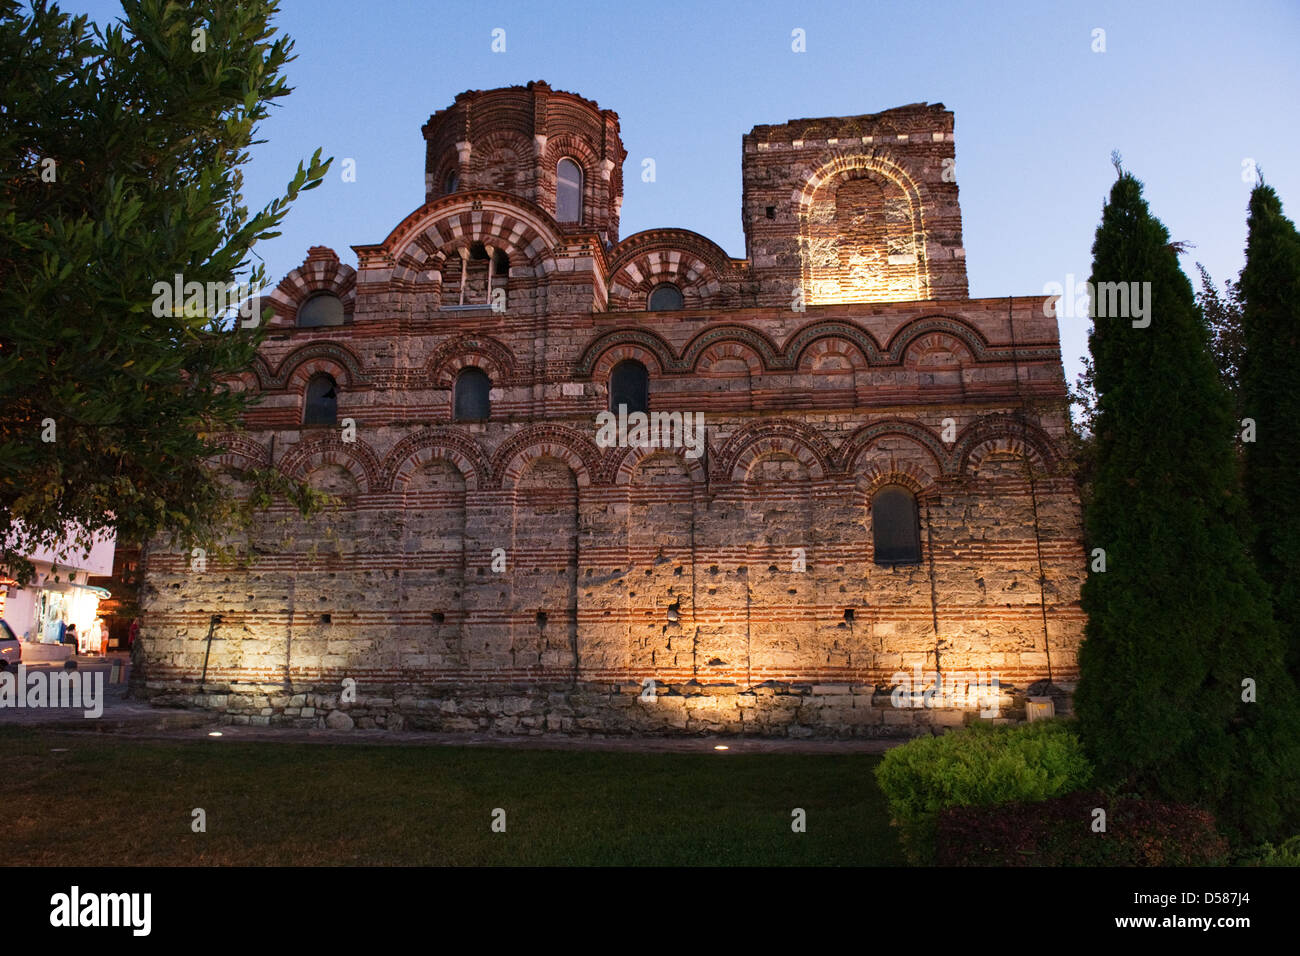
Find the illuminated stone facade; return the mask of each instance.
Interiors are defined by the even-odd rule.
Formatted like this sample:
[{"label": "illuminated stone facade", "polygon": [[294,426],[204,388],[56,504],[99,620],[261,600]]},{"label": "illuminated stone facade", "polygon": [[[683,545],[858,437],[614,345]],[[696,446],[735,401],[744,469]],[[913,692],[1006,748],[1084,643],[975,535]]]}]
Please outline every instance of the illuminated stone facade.
[{"label": "illuminated stone facade", "polygon": [[[1044,316],[1042,296],[968,300],[954,167],[953,116],[941,106],[914,105],[878,114],[756,127],[743,141],[745,260],[686,229],[654,229],[619,239],[624,153],[616,115],[580,97],[538,84],[464,94],[425,124],[427,200],[377,245],[356,246],[357,271],[319,247],[271,295],[275,328],[241,385],[262,398],[221,464],[272,464],[342,496],[342,508],[310,523],[277,509],[238,549],[253,556],[249,567],[154,550],[149,554],[143,633],[148,694],[221,710],[238,723],[583,733],[728,732],[870,736],[974,719],[972,708],[896,707],[890,693],[914,669],[1001,680],[1001,720],[1015,716],[1032,682],[1074,680],[1083,622],[1078,600],[1084,566],[1077,491],[1062,462],[1066,397],[1055,319]],[[605,447],[596,439],[614,374],[648,371],[648,411],[703,413],[705,448]],[[911,507],[918,550],[910,559],[881,564],[873,511],[885,491]],[[221,615],[202,677],[211,615]]]}]

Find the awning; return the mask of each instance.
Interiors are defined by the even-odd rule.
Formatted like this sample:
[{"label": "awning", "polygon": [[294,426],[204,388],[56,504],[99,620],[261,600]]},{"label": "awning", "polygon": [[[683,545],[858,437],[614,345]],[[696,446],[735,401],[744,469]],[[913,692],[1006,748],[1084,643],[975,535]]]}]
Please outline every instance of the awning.
[{"label": "awning", "polygon": [[75,590],[81,590],[93,592],[102,600],[110,598],[111,594],[107,589],[96,586],[78,584],[74,584],[67,582],[50,582],[40,586],[39,590],[59,592],[63,592]]}]

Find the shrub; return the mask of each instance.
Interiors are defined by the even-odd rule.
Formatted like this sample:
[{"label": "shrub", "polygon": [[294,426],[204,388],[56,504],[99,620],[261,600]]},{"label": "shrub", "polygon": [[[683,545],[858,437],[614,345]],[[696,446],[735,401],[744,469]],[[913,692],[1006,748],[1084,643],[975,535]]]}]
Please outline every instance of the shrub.
[{"label": "shrub", "polygon": [[1277,846],[1270,843],[1264,843],[1245,856],[1240,865],[1274,867],[1300,867],[1300,835],[1296,835]]},{"label": "shrub", "polygon": [[975,725],[937,737],[916,739],[889,751],[876,770],[877,780],[889,803],[892,821],[900,828],[904,850],[913,863],[928,863],[934,856],[934,824],[939,811],[958,806],[983,806],[1016,801],[1037,801],[1083,788],[1090,782],[1092,770],[1077,735],[1066,721],[1052,720],[1013,726]]},{"label": "shrub", "polygon": [[[1152,801],[1133,796],[1112,797],[1098,792],[1076,792],[1036,803],[1014,803],[991,807],[955,807],[940,812],[935,826],[936,862],[941,865],[1016,866],[1221,866],[1228,860],[1229,844],[1217,831],[1212,813],[1196,807]],[[1106,830],[1098,833],[1093,830],[1096,807],[1106,810]]]}]

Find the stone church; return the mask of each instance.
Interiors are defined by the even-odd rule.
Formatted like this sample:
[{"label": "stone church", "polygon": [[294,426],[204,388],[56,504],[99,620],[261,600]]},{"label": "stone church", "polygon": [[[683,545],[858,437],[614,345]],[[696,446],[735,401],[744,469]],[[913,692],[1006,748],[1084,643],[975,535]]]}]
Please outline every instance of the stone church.
[{"label": "stone church", "polygon": [[[1085,566],[1077,489],[1063,458],[1069,413],[1056,324],[1040,296],[969,299],[954,157],[954,115],[940,104],[756,126],[742,140],[744,259],[689,229],[659,228],[619,235],[625,164],[618,115],[578,95],[538,83],[461,94],[424,124],[426,200],[377,244],[355,246],[357,270],[320,246],[269,295],[273,325],[257,360],[237,384],[259,399],[217,466],[237,488],[240,466],[272,466],[337,495],[339,506],[309,521],[273,507],[222,562],[154,548],[147,556],[141,690],[159,701],[215,708],[234,723],[545,732],[867,736],[923,732],[930,725],[1019,718],[1031,685],[1071,686],[1084,622],[1078,599]],[[994,686],[993,695],[933,696],[936,673],[948,687]]]}]

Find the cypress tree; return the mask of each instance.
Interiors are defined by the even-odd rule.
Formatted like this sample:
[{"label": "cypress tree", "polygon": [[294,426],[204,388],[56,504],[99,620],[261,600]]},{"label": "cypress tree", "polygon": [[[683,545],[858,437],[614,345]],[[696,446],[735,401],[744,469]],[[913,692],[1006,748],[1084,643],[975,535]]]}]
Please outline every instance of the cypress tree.
[{"label": "cypress tree", "polygon": [[[1105,572],[1090,568],[1081,599],[1088,617],[1076,703],[1082,733],[1104,783],[1132,787],[1149,796],[1210,807],[1231,837],[1254,840],[1276,835],[1283,821],[1295,761],[1293,688],[1281,664],[1281,651],[1265,587],[1249,555],[1243,535],[1244,498],[1237,482],[1231,402],[1212,360],[1209,332],[1166,229],[1149,211],[1140,182],[1121,169],[1103,213],[1092,250],[1093,328],[1089,338],[1097,395],[1095,473],[1085,525],[1088,549],[1105,549]],[[1131,290],[1129,316],[1106,315],[1108,283],[1122,283]],[[1257,703],[1243,701],[1243,680],[1253,680]]]},{"label": "cypress tree", "polygon": [[1261,183],[1253,189],[1249,206],[1246,263],[1241,275],[1245,352],[1241,370],[1242,414],[1255,422],[1254,442],[1245,442],[1245,487],[1255,526],[1254,550],[1258,567],[1269,586],[1292,677],[1300,680],[1300,237],[1294,224],[1284,216],[1280,200],[1273,188]]}]

